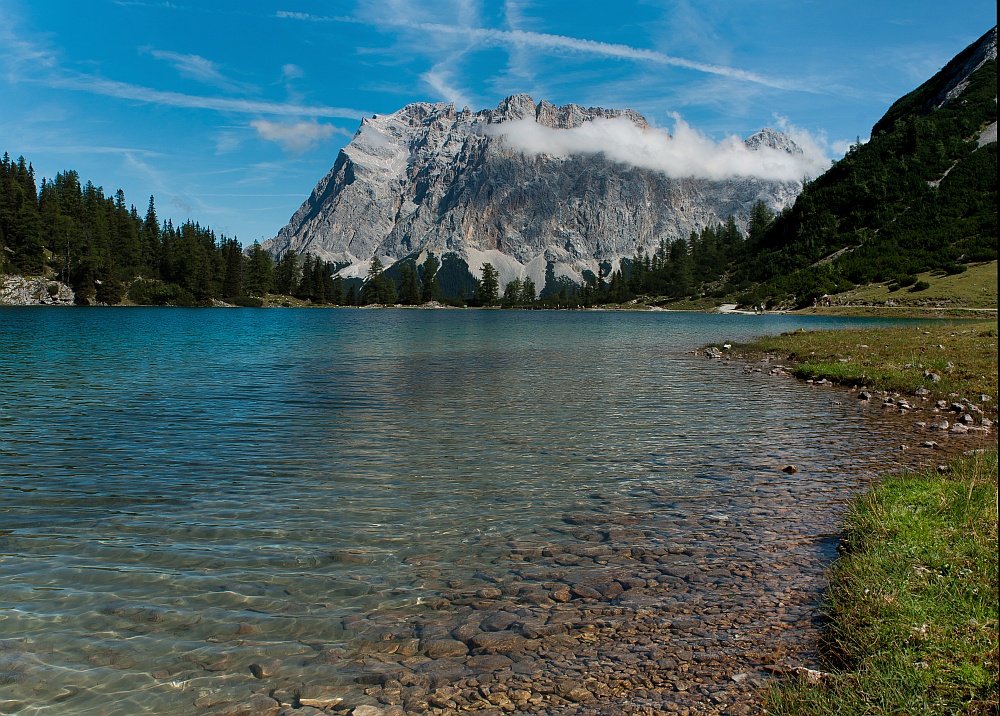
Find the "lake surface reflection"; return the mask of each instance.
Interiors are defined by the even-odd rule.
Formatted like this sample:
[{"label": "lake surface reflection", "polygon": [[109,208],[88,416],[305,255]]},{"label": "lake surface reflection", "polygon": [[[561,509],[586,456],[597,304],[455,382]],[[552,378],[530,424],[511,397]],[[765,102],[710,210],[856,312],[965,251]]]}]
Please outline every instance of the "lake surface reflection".
[{"label": "lake surface reflection", "polygon": [[278,704],[374,715],[470,709],[541,713],[741,708],[741,694],[764,677],[759,667],[810,647],[822,568],[832,557],[841,504],[872,474],[872,460],[884,457],[889,439],[843,394],[729,369],[691,354],[703,343],[804,328],[870,324],[871,320],[649,313],[364,310],[2,309],[0,321],[0,712],[19,714],[277,713]]}]

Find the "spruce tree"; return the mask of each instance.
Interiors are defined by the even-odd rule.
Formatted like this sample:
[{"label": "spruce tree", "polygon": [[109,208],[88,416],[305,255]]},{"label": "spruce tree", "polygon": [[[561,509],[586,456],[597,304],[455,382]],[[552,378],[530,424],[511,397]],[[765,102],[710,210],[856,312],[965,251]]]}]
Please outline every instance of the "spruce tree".
[{"label": "spruce tree", "polygon": [[308,300],[313,298],[314,289],[313,272],[313,258],[311,254],[306,253],[303,259],[299,284],[297,290],[294,295],[303,300]]},{"label": "spruce tree", "polygon": [[312,298],[315,303],[322,304],[327,303],[326,286],[326,279],[329,274],[326,264],[317,256],[314,261],[313,266],[313,281]]},{"label": "spruce tree", "polygon": [[361,290],[361,304],[366,305],[376,303],[388,303],[388,295],[385,276],[384,275],[383,265],[377,255],[372,258],[367,278]]},{"label": "spruce tree", "polygon": [[298,287],[298,257],[296,253],[289,248],[281,257],[274,271],[274,286],[275,290],[278,294],[291,296],[294,295]]},{"label": "spruce tree", "polygon": [[499,290],[499,281],[498,272],[492,264],[487,262],[482,265],[482,277],[478,283],[475,295],[475,299],[484,305],[489,306],[495,304],[498,298]]},{"label": "spruce tree", "polygon": [[274,289],[274,271],[270,257],[256,240],[249,251],[246,263],[246,272],[244,288],[247,295],[261,297],[270,292]]},{"label": "spruce tree", "polygon": [[336,305],[344,305],[346,299],[344,289],[344,283],[342,277],[338,276],[332,278],[332,290],[330,298],[330,301]]},{"label": "spruce tree", "polygon": [[521,292],[519,302],[528,305],[532,304],[536,301],[537,293],[535,285],[533,281],[530,277],[526,277],[522,283],[521,288]]},{"label": "spruce tree", "polygon": [[403,262],[400,266],[401,287],[400,296],[401,303],[408,305],[415,305],[421,302],[421,297],[419,288],[417,284],[417,274],[413,267],[407,262]]},{"label": "spruce tree", "polygon": [[161,255],[161,245],[160,228],[155,209],[154,198],[151,194],[149,199],[148,208],[144,219],[140,236],[142,255],[143,273],[150,278],[155,278],[160,275]]},{"label": "spruce tree", "polygon": [[425,303],[435,300],[440,294],[441,288],[436,276],[440,263],[432,252],[428,252],[427,256],[421,268],[421,281],[422,285],[421,294],[421,301]]}]

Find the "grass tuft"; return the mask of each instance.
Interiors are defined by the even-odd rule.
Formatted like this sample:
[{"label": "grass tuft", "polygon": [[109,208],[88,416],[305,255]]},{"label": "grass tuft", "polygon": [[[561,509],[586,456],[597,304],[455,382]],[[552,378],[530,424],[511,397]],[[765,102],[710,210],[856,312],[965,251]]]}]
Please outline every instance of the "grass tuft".
[{"label": "grass tuft", "polygon": [[831,671],[818,686],[790,681],[772,689],[767,696],[768,714],[996,714],[998,707],[998,645],[997,452],[993,450],[956,459],[945,474],[931,471],[891,476],[854,502],[846,519],[841,556],[832,566],[826,607],[829,619],[824,638],[825,667]]}]

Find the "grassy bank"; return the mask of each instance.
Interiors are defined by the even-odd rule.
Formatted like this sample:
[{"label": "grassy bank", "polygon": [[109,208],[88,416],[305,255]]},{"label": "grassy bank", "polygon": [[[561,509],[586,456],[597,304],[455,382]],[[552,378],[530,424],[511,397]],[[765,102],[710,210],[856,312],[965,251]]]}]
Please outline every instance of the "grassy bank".
[{"label": "grassy bank", "polygon": [[[772,689],[767,696],[767,713],[784,715],[885,714],[994,714],[998,705],[997,456],[995,446],[987,452],[957,458],[945,470],[887,476],[870,492],[856,499],[846,519],[840,558],[832,565],[825,607],[828,620],[823,639],[823,675],[812,680],[797,676]],[[797,376],[948,401],[965,398],[995,418],[997,389],[997,323],[978,321],[908,327],[796,332],[731,347],[728,354],[751,360],[765,359],[790,364]]]},{"label": "grassy bank", "polygon": [[854,503],[846,520],[841,558],[833,565],[826,606],[830,620],[825,633],[825,668],[831,670],[815,685],[796,680],[770,690],[766,711],[771,714],[996,714],[998,706],[997,451],[957,459],[943,475],[935,471],[889,477]]},{"label": "grassy bank", "polygon": [[[995,416],[997,409],[997,321],[964,322],[938,323],[915,327],[851,329],[826,331],[802,331],[764,338],[749,344],[734,344],[730,354],[752,360],[767,356],[794,364],[795,376],[805,379],[826,379],[836,383],[912,395],[922,388],[930,391],[927,398],[953,400],[966,397],[981,407],[984,412]],[[981,400],[985,394],[990,400]]]},{"label": "grassy bank", "polygon": [[950,275],[942,271],[929,272],[917,274],[912,278],[917,281],[911,286],[902,286],[892,281],[858,287],[832,297],[840,306],[884,305],[888,302],[896,307],[981,308],[998,308],[998,265],[997,261],[969,265],[964,272]]}]

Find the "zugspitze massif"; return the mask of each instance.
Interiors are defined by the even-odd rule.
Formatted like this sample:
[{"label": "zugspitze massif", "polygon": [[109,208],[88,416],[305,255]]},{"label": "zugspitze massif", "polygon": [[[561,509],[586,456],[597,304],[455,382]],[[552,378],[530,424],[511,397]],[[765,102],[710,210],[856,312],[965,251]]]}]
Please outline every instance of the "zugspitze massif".
[{"label": "zugspitze massif", "polygon": [[[597,274],[601,264],[617,269],[622,258],[645,252],[733,216],[744,231],[753,205],[761,199],[774,211],[791,204],[801,190],[806,162],[801,149],[787,136],[767,128],[742,141],[714,144],[679,123],[673,136],[652,128],[634,111],[551,105],[522,94],[505,99],[496,109],[473,112],[446,104],[413,103],[394,113],[365,120],[328,173],[277,236],[264,244],[273,257],[291,251],[313,254],[338,265],[340,276],[365,276],[374,255],[386,266],[406,257],[421,259],[425,251],[461,259],[477,279],[486,261],[498,269],[501,286],[512,279],[529,277],[541,288],[546,272],[581,283],[585,270]],[[816,166],[813,177],[826,167]]]}]

